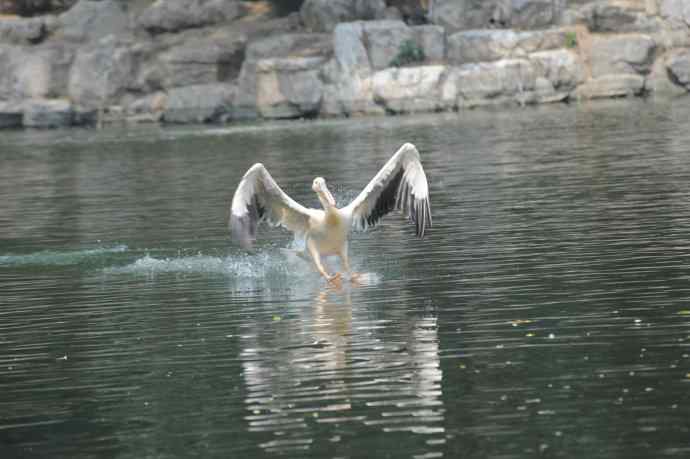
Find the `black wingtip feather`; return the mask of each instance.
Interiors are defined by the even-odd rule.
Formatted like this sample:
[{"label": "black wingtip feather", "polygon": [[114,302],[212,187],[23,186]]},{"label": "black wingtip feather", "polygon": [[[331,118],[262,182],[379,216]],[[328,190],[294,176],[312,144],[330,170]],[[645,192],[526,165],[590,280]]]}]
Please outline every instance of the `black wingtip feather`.
[{"label": "black wingtip feather", "polygon": [[380,194],[373,209],[367,217],[367,222],[369,226],[373,226],[384,216],[395,209],[396,209],[396,203],[398,200],[398,192],[404,171],[401,167],[400,169]]},{"label": "black wingtip feather", "polygon": [[237,241],[243,249],[251,249],[256,238],[258,224],[262,221],[265,215],[265,207],[260,203],[259,198],[255,196],[247,206],[247,212],[242,215],[236,215],[231,212],[230,223],[230,228],[233,239]]}]

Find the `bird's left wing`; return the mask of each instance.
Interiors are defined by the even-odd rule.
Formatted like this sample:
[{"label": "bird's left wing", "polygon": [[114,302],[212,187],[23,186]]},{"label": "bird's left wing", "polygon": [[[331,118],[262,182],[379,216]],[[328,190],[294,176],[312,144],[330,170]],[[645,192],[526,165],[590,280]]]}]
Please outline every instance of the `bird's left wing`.
[{"label": "bird's left wing", "polygon": [[420,238],[424,236],[426,228],[432,225],[428,185],[425,173],[421,164],[419,153],[414,145],[406,142],[389,160],[356,198],[344,209],[351,218],[353,229],[363,231],[376,225],[381,218],[393,210],[400,210],[416,225],[416,235]]},{"label": "bird's left wing", "polygon": [[265,221],[274,226],[280,225],[297,234],[303,234],[308,231],[310,218],[315,211],[304,207],[288,196],[279,186],[261,163],[257,163],[246,172],[237,188],[232,201],[229,224],[233,236],[240,244],[245,249],[251,248],[256,238],[257,226],[261,221]]}]

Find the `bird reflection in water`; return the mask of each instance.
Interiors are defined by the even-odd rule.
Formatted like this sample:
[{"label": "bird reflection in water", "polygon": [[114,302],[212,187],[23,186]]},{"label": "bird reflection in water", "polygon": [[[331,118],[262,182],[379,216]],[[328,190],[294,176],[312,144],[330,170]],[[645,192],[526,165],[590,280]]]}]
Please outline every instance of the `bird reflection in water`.
[{"label": "bird reflection in water", "polygon": [[438,353],[437,318],[432,316],[412,317],[403,310],[382,312],[367,304],[367,288],[348,285],[312,292],[315,298],[298,309],[298,318],[275,321],[269,326],[256,322],[249,333],[243,334],[240,353],[246,390],[247,430],[260,437],[259,443],[266,452],[329,451],[336,442],[343,448],[361,448],[363,439],[370,438],[372,442],[382,432],[411,432],[421,434],[416,441],[425,442],[431,453],[445,442],[442,376]]}]

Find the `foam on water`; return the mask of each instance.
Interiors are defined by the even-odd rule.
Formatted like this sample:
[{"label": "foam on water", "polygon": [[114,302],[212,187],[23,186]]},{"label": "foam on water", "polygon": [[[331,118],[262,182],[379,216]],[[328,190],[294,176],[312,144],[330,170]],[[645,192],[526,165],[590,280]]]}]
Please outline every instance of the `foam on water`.
[{"label": "foam on water", "polygon": [[125,266],[108,268],[105,272],[114,273],[145,274],[179,273],[194,274],[192,273],[220,274],[238,278],[255,279],[270,277],[302,277],[312,273],[308,265],[301,260],[288,260],[273,250],[250,255],[230,255],[223,257],[200,254],[189,256],[165,257],[154,257],[148,254]]},{"label": "foam on water", "polygon": [[128,250],[127,245],[116,245],[116,246],[67,251],[43,251],[26,254],[16,254],[0,255],[0,267],[5,266],[16,266],[39,265],[56,266],[77,265],[82,263],[95,261],[116,253],[122,253]]}]

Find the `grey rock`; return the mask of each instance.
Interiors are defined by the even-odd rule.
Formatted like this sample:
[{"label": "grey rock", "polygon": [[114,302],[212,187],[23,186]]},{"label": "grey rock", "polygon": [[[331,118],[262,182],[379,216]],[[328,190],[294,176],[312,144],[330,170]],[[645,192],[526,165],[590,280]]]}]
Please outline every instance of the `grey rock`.
[{"label": "grey rock", "polygon": [[170,123],[200,123],[218,120],[232,112],[232,106],[236,88],[232,85],[221,83],[216,84],[196,85],[174,88],[168,92],[163,113],[163,121]]},{"label": "grey rock", "polygon": [[671,81],[677,85],[690,90],[690,51],[686,50],[678,50],[672,53],[667,60],[666,65]]},{"label": "grey rock", "polygon": [[12,98],[12,89],[14,78],[14,61],[17,47],[10,45],[0,45],[0,100],[7,100]]},{"label": "grey rock", "polygon": [[456,75],[457,80],[456,85],[458,89],[458,97],[457,105],[463,107],[469,107],[481,105],[486,105],[490,103],[490,99],[494,99],[503,94],[504,87],[501,75],[497,67],[493,64],[469,64],[461,67]]},{"label": "grey rock", "polygon": [[596,5],[593,14],[593,22],[589,30],[596,32],[617,32],[630,30],[639,18],[637,12],[618,5],[605,3],[600,3]]},{"label": "grey rock", "polygon": [[19,59],[15,58],[14,65],[14,78],[12,90],[13,97],[20,98],[45,98],[51,96],[51,60],[49,55],[45,53],[31,53],[31,51],[25,51],[20,54]]},{"label": "grey rock", "polygon": [[645,80],[643,76],[628,74],[621,74],[619,75],[606,75],[588,80],[573,91],[572,96],[577,99],[589,99],[632,96],[640,94],[644,89]]},{"label": "grey rock", "polygon": [[431,22],[444,27],[448,33],[451,33],[463,30],[482,29],[493,27],[505,28],[509,26],[509,20],[506,8],[505,0],[434,0],[429,17]]},{"label": "grey rock", "polygon": [[140,26],[152,33],[156,33],[178,31],[183,29],[201,27],[235,20],[245,14],[244,6],[235,0],[156,0],[152,5],[142,12],[138,22]]},{"label": "grey rock", "polygon": [[426,62],[431,63],[438,63],[444,61],[446,57],[446,35],[443,27],[435,25],[423,25],[419,26],[411,27],[416,37],[416,42],[424,52],[426,58]]},{"label": "grey rock", "polygon": [[335,60],[339,67],[338,71],[343,71],[347,73],[355,73],[362,77],[370,76],[371,71],[370,64],[367,50],[364,43],[364,32],[363,23],[359,22],[355,23],[346,23],[340,24],[335,28],[333,36]]},{"label": "grey rock", "polygon": [[239,34],[233,37],[224,37],[220,39],[213,37],[202,38],[189,41],[174,47],[158,57],[163,67],[162,71],[164,76],[163,87],[183,86],[195,84],[203,84],[231,80],[236,78],[245,54],[246,36]]},{"label": "grey rock", "polygon": [[556,17],[554,0],[510,0],[507,9],[509,13],[510,23],[511,27],[515,29],[533,29],[547,27],[553,24]]},{"label": "grey rock", "polygon": [[56,97],[65,93],[68,72],[73,58],[73,49],[58,43],[47,43],[32,47],[5,45],[0,47],[0,99],[47,98]]},{"label": "grey rock", "polygon": [[626,34],[624,35],[610,35],[593,36],[592,41],[590,61],[592,74],[595,78],[603,75],[627,73],[633,74],[640,73],[648,73],[654,60],[656,45],[655,41],[649,36],[640,34]]},{"label": "grey rock", "polygon": [[302,21],[309,30],[316,32],[332,32],[338,23],[349,22],[357,20],[364,20],[383,19],[386,15],[386,4],[384,0],[305,0],[300,10]]},{"label": "grey rock", "polygon": [[42,128],[53,128],[69,126],[73,124],[73,112],[72,107],[69,101],[60,99],[33,99],[24,104],[23,120],[22,122],[25,127]]},{"label": "grey rock", "polygon": [[328,58],[333,52],[334,41],[331,34],[292,33],[273,36],[251,42],[246,46],[245,57],[238,79],[238,87],[233,116],[238,119],[252,119],[259,116],[257,109],[257,76],[256,63],[261,59],[281,58],[286,56],[297,57],[321,57]]},{"label": "grey rock", "polygon": [[72,106],[72,125],[77,126],[93,126],[97,125],[98,121],[99,111],[94,108],[88,107]]},{"label": "grey rock", "polygon": [[310,33],[291,33],[287,34],[276,35],[253,41],[246,46],[246,59],[253,61],[260,59],[284,57],[288,56],[295,57],[328,56],[333,53],[333,39],[332,34]]},{"label": "grey rock", "polygon": [[635,32],[650,33],[660,31],[663,27],[663,23],[657,15],[656,0],[643,1],[635,0],[613,2],[606,0],[596,0],[598,1],[567,2],[571,6],[561,15],[561,24],[570,25],[582,24],[587,26],[590,31],[597,32]]},{"label": "grey rock", "polygon": [[388,20],[370,21],[362,22],[363,35],[360,39],[364,45],[371,66],[375,71],[393,66],[393,62],[400,54],[408,41],[423,52],[425,58],[419,62],[410,63],[413,65],[419,65],[425,63],[437,63],[445,60],[446,46],[445,32],[442,27],[431,25],[409,27],[401,21]]},{"label": "grey rock", "polygon": [[558,29],[553,30],[517,32],[510,30],[476,30],[456,33],[448,37],[448,48],[447,53],[448,61],[453,64],[461,64],[477,62],[487,62],[514,57],[524,57],[529,53],[544,50],[556,49],[565,46],[565,31]]},{"label": "grey rock", "polygon": [[508,59],[490,63],[468,64],[449,69],[447,78],[443,83],[441,91],[442,104],[448,108],[464,108],[487,105],[525,103],[534,102],[537,86],[538,74],[532,63],[524,59]]},{"label": "grey rock", "polygon": [[324,78],[329,84],[325,86],[321,112],[327,116],[341,115],[379,113],[383,110],[374,103],[371,78],[372,72],[366,47],[364,43],[364,22],[339,23],[333,32],[334,56],[332,63],[324,68]]},{"label": "grey rock", "polygon": [[548,103],[561,102],[565,100],[569,97],[569,92],[565,90],[555,88],[549,79],[541,77],[537,77],[535,81],[535,86],[534,90],[525,101],[527,103]]},{"label": "grey rock", "polygon": [[22,126],[23,114],[22,108],[19,104],[15,103],[0,102],[0,128],[17,128]]},{"label": "grey rock", "polygon": [[79,0],[72,8],[58,16],[56,36],[71,41],[94,41],[111,34],[119,34],[128,29],[129,19],[121,1],[113,0],[103,0],[99,1],[85,0]]},{"label": "grey rock", "polygon": [[690,3],[685,0],[661,0],[660,7],[660,13],[663,17],[676,23],[690,25]]},{"label": "grey rock", "polygon": [[[650,73],[645,80],[645,90],[657,97],[674,97],[686,93],[690,88],[690,57],[687,50],[674,50],[658,58],[653,65]],[[676,70],[679,74],[680,78],[674,74],[673,70],[669,68],[669,64],[676,64]],[[684,84],[681,80],[688,81]]]},{"label": "grey rock", "polygon": [[316,115],[319,110],[322,97],[322,84],[318,76],[319,68],[324,64],[324,58],[318,57],[307,57],[305,58],[278,58],[261,60],[257,62],[257,108],[260,115],[265,118],[292,118]]},{"label": "grey rock", "polygon": [[413,30],[400,21],[370,21],[363,23],[364,31],[363,42],[367,48],[367,52],[372,68],[376,70],[383,69],[391,66],[391,63],[399,53],[403,43],[410,41],[416,43],[416,37]]},{"label": "grey rock", "polygon": [[491,30],[472,30],[474,31],[460,32],[456,33],[448,37],[448,59],[451,64],[461,64],[478,62],[495,61],[510,56],[513,51],[517,46],[517,35],[514,31],[506,30],[497,31]]},{"label": "grey rock", "polygon": [[532,64],[524,59],[506,59],[494,63],[468,64],[461,67],[456,75],[457,79],[456,84],[458,88],[458,107],[468,107],[513,103],[518,103],[522,104],[530,102],[536,89],[537,73]]},{"label": "grey rock", "polygon": [[138,98],[129,103],[126,110],[129,115],[160,113],[164,110],[167,102],[167,94],[159,91],[155,93],[146,95],[146,96]]},{"label": "grey rock", "polygon": [[385,10],[381,19],[388,20],[395,20],[399,21],[403,20],[403,16],[399,9],[395,7],[390,7],[390,6],[385,9]]},{"label": "grey rock", "polygon": [[445,66],[439,65],[425,66],[398,68],[392,68],[380,71],[374,74],[372,83],[374,99],[381,104],[389,111],[395,113],[429,112],[442,108],[441,97],[441,85],[445,70]]},{"label": "grey rock", "polygon": [[[585,69],[583,63],[578,54],[564,49],[558,50],[536,52],[530,55],[530,60],[534,65],[538,76],[548,81],[554,90],[565,91],[565,95],[579,84],[584,81]],[[546,87],[542,81],[542,88]]]},{"label": "grey rock", "polygon": [[431,5],[432,2],[428,0],[385,0],[389,8],[397,10],[400,17],[391,19],[404,19],[407,24],[415,25],[424,24],[428,22],[428,9]]},{"label": "grey rock", "polygon": [[0,14],[16,14],[22,16],[34,16],[58,12],[66,9],[73,5],[78,0],[4,0],[0,2]]},{"label": "grey rock", "polygon": [[48,33],[48,28],[46,24],[46,19],[40,17],[30,18],[0,17],[0,43],[27,44],[36,44],[42,42],[46,37]]},{"label": "grey rock", "polygon": [[93,46],[81,48],[76,56],[69,76],[68,93],[71,99],[78,104],[87,107],[100,107],[116,100],[129,88],[135,87],[136,75],[135,61],[130,44],[120,42],[113,36],[109,36],[102,39]]}]

